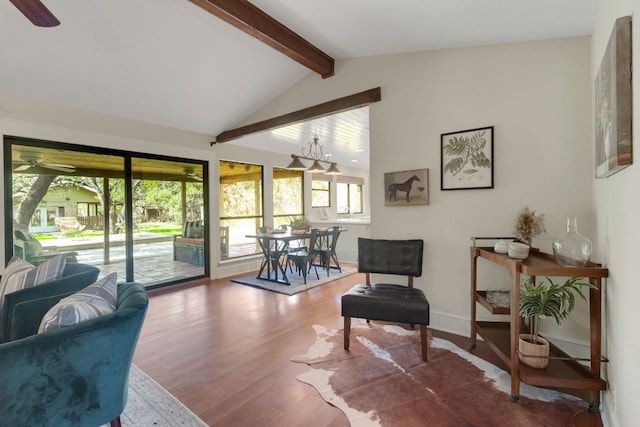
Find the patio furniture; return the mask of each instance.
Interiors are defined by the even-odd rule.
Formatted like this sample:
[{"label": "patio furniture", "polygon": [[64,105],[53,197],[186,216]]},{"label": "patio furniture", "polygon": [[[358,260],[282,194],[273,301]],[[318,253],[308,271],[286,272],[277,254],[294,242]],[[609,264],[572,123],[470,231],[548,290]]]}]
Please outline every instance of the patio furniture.
[{"label": "patio furniture", "polygon": [[[0,365],[2,369],[2,386],[0,390],[0,419],[5,426],[97,426],[109,423],[113,426],[120,426],[120,415],[126,406],[129,374],[134,352],[148,305],[148,297],[143,286],[137,283],[125,283],[118,285],[117,307],[114,312],[70,326],[20,338],[0,345]],[[42,317],[34,314],[28,320],[37,329]],[[28,305],[29,301],[22,303]]]},{"label": "patio furniture", "polygon": [[204,265],[204,224],[202,220],[196,221],[186,221],[183,225],[182,236],[174,236],[174,243],[173,247],[174,251],[174,260],[186,262],[197,265]]},{"label": "patio furniture", "polygon": [[[344,319],[344,349],[349,351],[349,341],[351,321],[352,317],[366,319],[410,324],[412,328],[414,324],[420,325],[422,359],[427,362],[427,327],[429,323],[429,304],[423,292],[419,289],[413,288],[413,277],[421,277],[424,240],[387,240],[358,238],[358,271],[366,273],[366,283],[357,285],[342,296],[342,315]],[[384,283],[371,283],[371,273],[407,276],[407,286]]]},{"label": "patio furniture", "polygon": [[57,217],[54,221],[57,228],[58,228],[62,235],[69,233],[74,233],[83,231],[87,226],[80,224],[76,217]]},{"label": "patio furniture", "polygon": [[14,255],[23,258],[24,260],[33,264],[38,264],[64,252],[67,262],[77,262],[77,257],[78,253],[73,251],[65,252],[58,251],[55,246],[51,246],[45,249],[40,242],[32,235],[28,232],[16,229],[14,232]]}]

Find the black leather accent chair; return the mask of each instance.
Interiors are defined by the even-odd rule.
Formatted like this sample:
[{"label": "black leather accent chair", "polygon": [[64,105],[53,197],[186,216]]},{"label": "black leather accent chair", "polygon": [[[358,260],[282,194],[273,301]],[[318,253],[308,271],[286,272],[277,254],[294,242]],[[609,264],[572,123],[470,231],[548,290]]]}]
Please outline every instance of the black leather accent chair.
[{"label": "black leather accent chair", "polygon": [[[410,324],[412,328],[414,324],[420,325],[422,359],[427,362],[427,328],[430,319],[429,312],[429,303],[422,291],[413,287],[413,278],[422,276],[422,264],[424,244],[423,240],[389,240],[358,238],[358,271],[366,273],[366,283],[357,285],[342,296],[342,315],[344,319],[344,349],[349,350],[349,341],[351,321],[352,317],[366,319]],[[407,286],[397,284],[379,283],[371,283],[371,273],[407,276]]]}]

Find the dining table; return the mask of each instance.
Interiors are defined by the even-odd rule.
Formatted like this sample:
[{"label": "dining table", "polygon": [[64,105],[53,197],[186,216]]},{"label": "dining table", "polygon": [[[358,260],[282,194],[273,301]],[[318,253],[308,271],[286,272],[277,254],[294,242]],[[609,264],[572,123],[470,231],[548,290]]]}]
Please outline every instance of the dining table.
[{"label": "dining table", "polygon": [[[302,242],[310,237],[310,232],[307,230],[296,230],[290,231],[278,230],[274,230],[269,232],[263,233],[249,234],[244,237],[251,238],[255,238],[262,251],[263,257],[262,263],[257,275],[257,279],[270,281],[286,285],[291,285],[286,273],[286,258],[291,242],[296,241]],[[331,229],[319,228],[316,236],[327,238],[331,235]],[[347,231],[343,229],[340,231]]]}]

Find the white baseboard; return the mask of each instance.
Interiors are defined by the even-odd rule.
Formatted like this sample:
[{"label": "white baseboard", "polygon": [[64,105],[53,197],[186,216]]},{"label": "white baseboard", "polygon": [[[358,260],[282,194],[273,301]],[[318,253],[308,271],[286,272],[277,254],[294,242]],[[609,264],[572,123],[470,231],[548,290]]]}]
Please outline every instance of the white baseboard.
[{"label": "white baseboard", "polygon": [[[470,318],[434,310],[430,311],[430,328],[445,332],[463,336],[470,337],[471,326],[470,323]],[[590,355],[590,347],[588,342],[581,340],[576,340],[564,337],[555,336],[551,334],[545,334],[545,338],[549,339],[553,343],[568,354],[580,358],[588,358]]]}]

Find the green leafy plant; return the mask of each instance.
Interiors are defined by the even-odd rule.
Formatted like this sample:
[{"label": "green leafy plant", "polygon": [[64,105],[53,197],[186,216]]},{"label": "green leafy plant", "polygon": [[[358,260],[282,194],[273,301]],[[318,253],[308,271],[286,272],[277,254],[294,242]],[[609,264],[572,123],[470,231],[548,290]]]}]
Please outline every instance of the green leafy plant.
[{"label": "green leafy plant", "polygon": [[308,222],[304,216],[299,216],[295,217],[291,217],[290,220],[290,225],[292,229],[307,229],[310,227],[310,223]]},{"label": "green leafy plant", "polygon": [[[444,172],[449,172],[454,176],[461,172],[465,174],[473,174],[478,172],[478,168],[490,168],[491,162],[486,156],[483,151],[486,145],[486,140],[484,136],[487,130],[478,131],[469,137],[454,137],[448,140],[448,144],[443,147],[446,154],[454,157],[445,165]],[[471,168],[464,169],[471,162]]]},{"label": "green leafy plant", "polygon": [[559,326],[564,319],[565,320],[575,307],[575,297],[576,293],[586,302],[586,298],[582,291],[583,287],[598,289],[593,284],[586,282],[580,282],[580,277],[572,277],[568,279],[562,284],[557,284],[550,278],[546,277],[546,282],[542,282],[535,284],[528,280],[522,284],[520,307],[519,313],[522,317],[529,318],[533,344],[538,344],[538,336],[539,320],[548,317],[553,317]]}]

